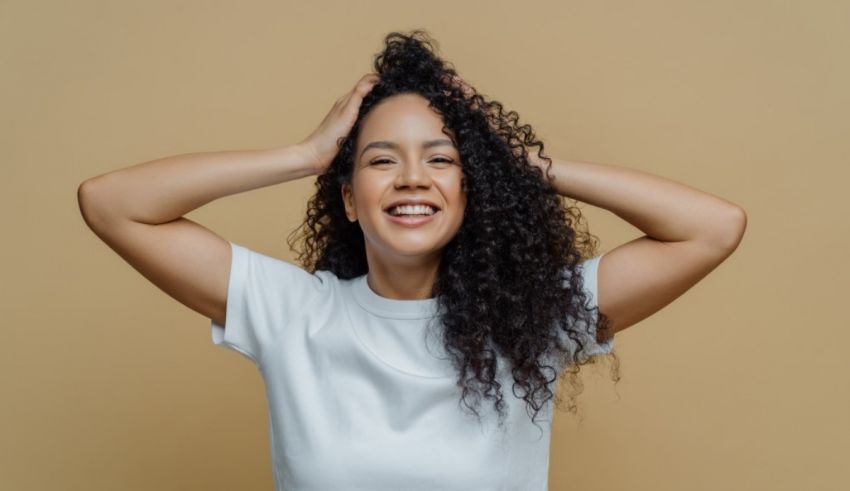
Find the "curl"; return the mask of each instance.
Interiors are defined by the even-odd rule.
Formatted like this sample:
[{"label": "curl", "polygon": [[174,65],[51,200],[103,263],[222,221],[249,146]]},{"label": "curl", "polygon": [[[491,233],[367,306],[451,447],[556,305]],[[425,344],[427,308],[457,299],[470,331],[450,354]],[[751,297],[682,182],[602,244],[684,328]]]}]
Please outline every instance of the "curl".
[{"label": "curl", "polygon": [[[436,54],[437,43],[422,29],[406,33],[394,32],[387,34],[383,51],[374,58],[374,69],[381,79],[362,101],[358,118],[348,136],[340,140],[338,154],[326,172],[316,179],[316,193],[309,199],[306,220],[287,240],[291,249],[296,239],[303,239],[303,248],[297,259],[308,271],[327,270],[346,280],[368,273],[364,237],[358,222],[347,221],[340,188],[352,179],[355,144],[365,115],[381,101],[396,94],[415,93],[425,97],[444,120],[443,132],[455,142],[463,162],[463,187],[468,199],[461,229],[445,247],[432,294],[438,301],[444,346],[456,371],[463,406],[480,418],[480,399],[492,400],[502,426],[506,407],[499,377],[501,363],[513,378],[512,395],[524,399],[532,421],[552,398],[560,408],[565,401],[551,389],[564,373],[571,389],[567,410],[576,412],[575,398],[584,388],[578,377],[579,366],[597,361],[583,355],[595,330],[599,339],[608,339],[610,322],[597,308],[590,309],[579,274],[573,274],[582,260],[595,256],[599,240],[588,231],[578,206],[568,203],[544,179],[543,169],[529,162],[528,148],[536,148],[538,157],[552,166],[530,124],[520,124],[516,111],[506,111],[501,103],[453,82],[457,70]],[[614,380],[619,380],[618,360],[614,366]]]}]

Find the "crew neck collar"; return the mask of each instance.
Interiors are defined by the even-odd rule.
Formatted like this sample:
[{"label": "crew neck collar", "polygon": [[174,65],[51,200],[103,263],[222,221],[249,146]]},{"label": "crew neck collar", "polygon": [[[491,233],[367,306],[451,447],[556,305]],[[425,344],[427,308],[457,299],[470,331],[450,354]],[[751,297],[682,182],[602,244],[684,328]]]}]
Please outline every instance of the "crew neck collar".
[{"label": "crew neck collar", "polygon": [[432,298],[412,300],[405,300],[393,299],[381,296],[372,290],[367,281],[368,273],[352,279],[352,286],[354,297],[358,304],[371,313],[384,317],[399,319],[422,319],[431,317],[435,314],[437,306],[437,298]]}]

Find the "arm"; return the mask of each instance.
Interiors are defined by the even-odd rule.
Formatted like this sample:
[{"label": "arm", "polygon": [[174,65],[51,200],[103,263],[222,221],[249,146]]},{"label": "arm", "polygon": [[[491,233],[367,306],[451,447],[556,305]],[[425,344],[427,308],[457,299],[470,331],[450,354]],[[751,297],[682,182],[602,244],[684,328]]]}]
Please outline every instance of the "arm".
[{"label": "arm", "polygon": [[598,307],[612,322],[612,333],[622,330],[648,317],[673,301],[712,271],[736,249],[744,233],[747,221],[746,214],[740,206],[683,184],[638,170],[616,165],[553,159],[547,175],[548,163],[530,153],[530,161],[542,169],[549,182],[561,195],[606,209],[643,231],[645,235],[623,244],[604,254],[600,260],[598,274]]},{"label": "arm", "polygon": [[[713,270],[735,250],[742,239],[747,223],[746,213],[740,206],[683,184],[641,171],[615,165],[553,159],[551,165],[530,151],[528,157],[531,164],[540,167],[546,180],[561,195],[609,210],[644,232],[643,236],[621,245],[603,255],[598,264],[597,305],[611,320],[610,333],[618,332],[648,317],[673,301]],[[448,82],[457,84],[467,98],[474,96],[477,92],[460,77],[456,76]]]},{"label": "arm", "polygon": [[212,231],[181,216],[217,198],[308,176],[314,173],[313,161],[300,145],[289,147],[260,150],[209,152],[183,154],[134,165],[86,180],[78,187],[78,203],[85,222],[96,235],[135,269],[163,291],[183,304],[223,325],[226,311],[226,299],[231,260],[230,243]]},{"label": "arm", "polygon": [[154,160],[114,171],[89,179],[80,185],[80,195],[85,197],[83,216],[96,222],[123,219],[151,225],[163,224],[174,220],[218,198],[296,179],[315,174],[300,146],[255,150],[188,153]]},{"label": "arm", "polygon": [[80,210],[86,223],[100,238],[133,267],[162,290],[180,302],[223,326],[226,318],[227,293],[232,260],[230,243],[210,230],[181,216],[218,198],[325,172],[338,151],[337,141],[348,134],[355,121],[363,98],[379,80],[377,74],[369,73],[360,78],[352,89],[337,100],[318,127],[307,139],[293,146],[259,150],[188,153],[138,164],[89,179],[80,185],[77,193]]}]

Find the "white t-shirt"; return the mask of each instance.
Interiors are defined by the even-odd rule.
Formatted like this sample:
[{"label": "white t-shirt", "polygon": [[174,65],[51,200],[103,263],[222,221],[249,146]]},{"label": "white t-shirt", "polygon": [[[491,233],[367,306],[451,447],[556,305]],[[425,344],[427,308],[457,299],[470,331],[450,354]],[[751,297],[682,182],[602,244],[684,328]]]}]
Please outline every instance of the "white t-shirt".
[{"label": "white t-shirt", "polygon": [[[400,300],[381,297],[370,289],[365,275],[345,281],[326,270],[312,274],[294,264],[252,250],[231,242],[232,256],[225,323],[226,329],[211,321],[213,343],[232,349],[253,361],[262,374],[268,400],[270,443],[276,490],[299,491],[530,490],[547,490],[552,401],[537,415],[537,426],[531,422],[524,400],[513,396],[510,377],[501,386],[510,411],[504,432],[495,427],[496,415],[491,400],[481,400],[482,424],[461,409],[455,372],[439,341],[439,334],[427,322],[436,312],[436,299]],[[584,262],[585,288],[595,297],[598,256]],[[590,353],[609,352],[614,338],[588,348]]]}]

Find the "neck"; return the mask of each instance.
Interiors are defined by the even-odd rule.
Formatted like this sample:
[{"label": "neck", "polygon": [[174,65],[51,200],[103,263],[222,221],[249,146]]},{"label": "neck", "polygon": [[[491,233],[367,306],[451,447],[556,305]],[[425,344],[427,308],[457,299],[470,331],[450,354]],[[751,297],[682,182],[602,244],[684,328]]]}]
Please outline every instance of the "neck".
[{"label": "neck", "polygon": [[401,260],[389,260],[385,258],[375,259],[367,255],[369,270],[367,277],[368,286],[377,294],[386,298],[400,300],[419,300],[432,298],[431,292],[433,285],[436,280],[439,263],[439,258],[407,257]]}]

